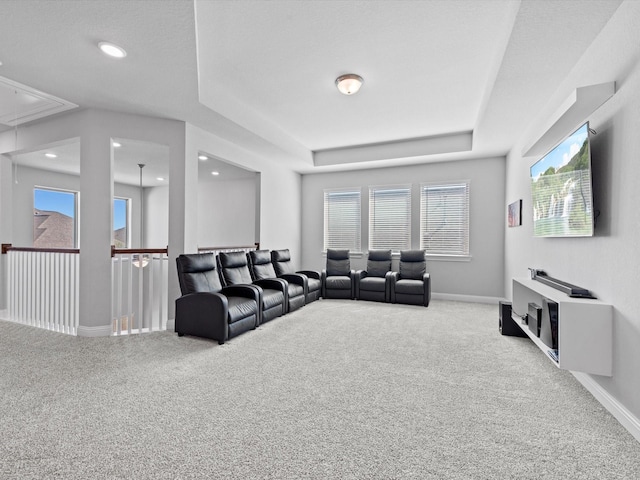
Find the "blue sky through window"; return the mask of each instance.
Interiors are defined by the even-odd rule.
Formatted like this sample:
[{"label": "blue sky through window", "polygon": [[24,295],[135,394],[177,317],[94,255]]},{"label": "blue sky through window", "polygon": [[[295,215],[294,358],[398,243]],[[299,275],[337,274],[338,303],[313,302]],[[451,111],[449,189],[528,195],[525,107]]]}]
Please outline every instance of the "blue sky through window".
[{"label": "blue sky through window", "polygon": [[[34,188],[34,208],[38,210],[49,211],[55,211],[63,214],[75,219],[75,192],[64,191]],[[127,199],[119,198],[114,198],[114,230],[127,227]]]},{"label": "blue sky through window", "polygon": [[61,213],[75,219],[75,193],[62,191],[41,189],[36,188],[34,191],[34,206],[36,210],[55,211]]},{"label": "blue sky through window", "polygon": [[567,138],[535,164],[531,168],[531,177],[535,180],[551,166],[556,170],[567,164],[576,153],[578,153],[584,142],[588,136],[588,123],[584,125]]},{"label": "blue sky through window", "polygon": [[114,230],[126,227],[127,223],[127,200],[120,198],[114,198],[114,205],[113,209],[114,221]]}]

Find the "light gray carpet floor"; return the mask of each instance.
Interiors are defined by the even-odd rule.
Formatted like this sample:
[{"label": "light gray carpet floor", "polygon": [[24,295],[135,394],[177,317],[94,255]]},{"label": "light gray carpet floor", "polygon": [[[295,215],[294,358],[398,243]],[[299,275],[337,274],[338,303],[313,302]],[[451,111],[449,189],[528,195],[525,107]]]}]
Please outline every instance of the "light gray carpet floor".
[{"label": "light gray carpet floor", "polygon": [[78,338],[0,321],[0,478],[9,479],[395,479],[640,479],[640,444],[567,372],[556,369],[528,339],[500,336],[497,329],[498,306],[434,300],[429,308],[351,301],[321,300],[219,346],[217,342],[165,332],[138,336],[106,338]]}]

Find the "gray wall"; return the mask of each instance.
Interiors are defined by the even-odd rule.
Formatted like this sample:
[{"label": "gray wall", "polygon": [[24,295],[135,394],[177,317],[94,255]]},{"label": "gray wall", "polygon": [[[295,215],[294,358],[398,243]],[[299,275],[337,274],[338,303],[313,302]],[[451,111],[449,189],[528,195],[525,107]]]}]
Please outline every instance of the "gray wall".
[{"label": "gray wall", "polygon": [[[419,249],[419,187],[421,183],[470,180],[470,258],[466,260],[448,260],[441,257],[428,258],[428,270],[432,277],[432,289],[435,294],[501,298],[504,291],[503,277],[504,261],[503,253],[506,207],[504,199],[505,158],[494,158],[425,164],[412,166],[305,175],[302,182],[303,198],[302,242],[303,246],[302,264],[305,268],[322,269],[326,263],[323,253],[323,191],[328,188],[347,187],[362,187],[362,248],[366,252],[368,241],[368,186],[376,185],[412,184],[412,248]],[[352,258],[352,268],[364,268],[366,261],[366,253],[361,258]]]},{"label": "gray wall", "polygon": [[198,186],[198,247],[226,246],[253,245],[256,239],[256,182],[255,178],[220,181],[199,181]]},{"label": "gray wall", "polygon": [[[243,223],[242,229],[253,229],[263,249],[275,249],[290,248],[293,262],[298,264],[300,257],[302,204],[301,199],[301,175],[278,163],[278,158],[257,157],[245,150],[193,125],[187,125],[187,142],[193,153],[193,159],[197,163],[197,153],[203,152],[250,171],[257,172],[259,181],[253,190],[255,197],[254,213],[256,217],[252,226],[250,219],[236,219],[236,224]],[[190,248],[195,248],[200,239],[198,238]],[[246,209],[251,208],[246,204]]]},{"label": "gray wall", "polygon": [[145,210],[144,223],[144,238],[145,248],[165,248],[168,244],[169,190],[169,186],[160,186],[156,187],[144,187],[144,206]]},{"label": "gray wall", "polygon": [[[256,183],[254,179],[237,179],[231,180],[198,182],[197,225],[198,230],[197,239],[198,247],[245,245],[252,245],[256,236]],[[149,248],[162,248],[168,244],[169,186],[145,188],[145,246]],[[119,187],[115,184],[116,196]],[[138,230],[138,223],[134,227]]]},{"label": "gray wall", "polygon": [[553,118],[552,107],[557,108],[575,87],[616,80],[617,93],[587,119],[598,134],[592,137],[593,179],[595,209],[600,210],[594,238],[533,238],[529,175],[529,168],[538,158],[522,158],[520,147],[535,141],[546,129],[539,128],[508,155],[506,193],[508,202],[523,198],[523,227],[505,230],[506,296],[511,297],[511,278],[527,276],[527,267],[541,268],[553,276],[589,289],[602,301],[613,305],[613,377],[591,377],[610,396],[638,419],[640,415],[640,319],[637,302],[640,279],[640,255],[637,248],[640,237],[640,191],[637,186],[640,175],[640,67],[637,61],[640,54],[640,31],[632,20],[640,17],[640,2],[625,2],[589,49],[564,83],[559,86],[557,98],[550,99],[550,108],[540,114],[545,118]]}]

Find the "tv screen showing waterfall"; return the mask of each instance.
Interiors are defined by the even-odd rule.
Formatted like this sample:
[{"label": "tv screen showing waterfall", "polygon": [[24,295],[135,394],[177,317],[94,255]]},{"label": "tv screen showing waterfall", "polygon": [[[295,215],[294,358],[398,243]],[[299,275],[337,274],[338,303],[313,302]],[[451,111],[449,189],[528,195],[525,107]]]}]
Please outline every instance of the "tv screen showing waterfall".
[{"label": "tv screen showing waterfall", "polygon": [[532,198],[534,235],[539,237],[584,236],[592,236],[594,227],[591,170],[591,160],[589,136],[589,124],[585,123],[530,168]]}]

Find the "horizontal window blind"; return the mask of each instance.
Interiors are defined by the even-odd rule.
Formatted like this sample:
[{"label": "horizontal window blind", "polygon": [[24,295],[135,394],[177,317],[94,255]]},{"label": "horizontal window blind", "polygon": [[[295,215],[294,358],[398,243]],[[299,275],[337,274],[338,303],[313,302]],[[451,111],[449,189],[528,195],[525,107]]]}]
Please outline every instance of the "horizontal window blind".
[{"label": "horizontal window blind", "polygon": [[361,195],[360,188],[350,188],[352,189],[324,190],[324,250],[330,249],[348,249],[354,251],[361,251]]},{"label": "horizontal window blind", "polygon": [[411,241],[411,185],[401,185],[399,186],[378,186],[369,188],[369,250],[377,249],[397,251],[410,249]]},{"label": "horizontal window blind", "polygon": [[447,184],[421,184],[420,227],[420,248],[425,250],[427,254],[444,255],[469,255],[469,181]]}]

